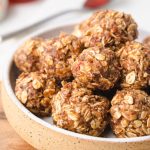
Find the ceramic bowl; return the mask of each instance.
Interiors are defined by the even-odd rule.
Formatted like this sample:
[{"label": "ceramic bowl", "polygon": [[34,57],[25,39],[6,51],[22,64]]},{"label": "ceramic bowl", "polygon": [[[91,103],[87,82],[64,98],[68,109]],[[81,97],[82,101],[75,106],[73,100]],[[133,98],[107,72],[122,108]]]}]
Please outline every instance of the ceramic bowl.
[{"label": "ceramic bowl", "polygon": [[[17,76],[17,69],[13,63],[13,56],[16,49],[22,42],[31,37],[37,37],[37,36],[46,38],[51,37],[58,35],[60,31],[71,32],[74,25],[64,25],[60,27],[51,28],[40,31],[34,34],[27,37],[22,41],[14,46],[12,48],[9,52],[9,58],[8,56],[3,70],[2,89],[2,98],[4,110],[6,114],[8,120],[17,133],[26,141],[34,147],[41,150],[60,150],[58,149],[65,150],[131,150],[150,150],[150,136],[146,136],[133,138],[115,138],[112,133],[105,131],[105,137],[94,137],[80,134],[69,131],[56,127],[52,122],[51,118],[42,118],[44,119],[39,118],[34,115],[23,106],[16,97],[14,93],[15,80]],[[144,31],[140,31],[140,41],[144,37],[150,33]]]}]

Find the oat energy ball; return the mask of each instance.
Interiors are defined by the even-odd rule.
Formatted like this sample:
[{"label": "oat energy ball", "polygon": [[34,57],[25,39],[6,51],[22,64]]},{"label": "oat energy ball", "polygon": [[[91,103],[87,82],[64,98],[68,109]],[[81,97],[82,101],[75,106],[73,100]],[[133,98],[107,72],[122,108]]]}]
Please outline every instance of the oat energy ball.
[{"label": "oat energy ball", "polygon": [[73,84],[75,83],[68,83],[63,86],[63,87],[60,92],[57,93],[54,97],[52,101],[52,115],[54,122],[57,126],[74,132],[95,136],[99,136],[103,132],[105,128],[108,123],[108,119],[107,117],[109,106],[109,101],[104,97],[93,95],[91,91],[86,88],[77,88],[79,87]]},{"label": "oat energy ball", "polygon": [[118,91],[117,93],[114,97],[111,102],[112,106],[110,110],[111,116],[111,124],[113,131],[117,137],[135,137],[147,135],[150,135],[150,97],[143,91],[133,89],[130,89],[126,90]]},{"label": "oat energy ball", "polygon": [[80,40],[75,36],[74,35],[60,34],[61,35],[57,38],[51,39],[44,43],[40,49],[41,57],[40,61],[42,66],[41,69],[43,70],[51,76],[55,77],[59,80],[63,80],[68,79],[72,76],[71,69],[71,65],[79,54],[81,53],[82,47]]},{"label": "oat energy ball", "polygon": [[98,88],[102,90],[108,90],[113,87],[120,77],[120,70],[118,61],[115,55],[115,52],[112,51],[108,48],[103,48],[94,47],[86,49],[79,55],[79,56],[72,66],[72,71],[73,75],[75,78],[75,80],[86,87],[93,89]]},{"label": "oat energy ball", "polygon": [[18,99],[33,113],[39,116],[50,116],[51,112],[51,100],[54,94],[56,94],[59,89],[54,78],[48,78],[47,75],[43,74],[39,72],[32,72],[30,73],[22,73],[18,78],[16,81],[15,93]]},{"label": "oat energy ball", "polygon": [[120,12],[112,10],[101,10],[97,12],[96,12],[88,19],[83,22],[77,26],[74,32],[75,35],[80,36],[82,37],[83,43],[84,43],[86,47],[93,46],[103,46],[107,47],[108,46],[115,47],[119,47],[123,44],[128,41],[131,41],[137,38],[137,33],[138,35],[137,29],[137,25],[136,23],[131,16],[122,12]]},{"label": "oat energy ball", "polygon": [[124,88],[126,88],[130,87],[138,89],[142,88],[147,87],[148,84],[150,84],[150,49],[147,48],[143,46],[143,44],[133,41],[131,42],[127,42],[125,46],[118,52],[120,57],[120,62],[122,69],[122,82],[121,86]]},{"label": "oat energy ball", "polygon": [[39,63],[38,48],[44,40],[42,39],[36,38],[38,39],[31,39],[27,41],[20,47],[19,48],[16,52],[14,58],[15,63],[19,70],[26,72],[36,71],[39,70]]}]

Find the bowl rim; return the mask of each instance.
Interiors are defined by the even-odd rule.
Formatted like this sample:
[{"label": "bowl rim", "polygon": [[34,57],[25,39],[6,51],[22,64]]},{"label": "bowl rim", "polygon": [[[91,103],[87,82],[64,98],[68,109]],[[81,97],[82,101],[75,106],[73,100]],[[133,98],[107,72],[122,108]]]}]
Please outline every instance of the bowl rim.
[{"label": "bowl rim", "polygon": [[75,138],[92,141],[101,142],[112,142],[116,143],[135,142],[139,142],[143,141],[148,140],[150,139],[150,135],[138,137],[126,138],[111,138],[101,137],[97,137],[75,133],[71,131],[66,130],[58,127],[47,122],[46,122],[40,118],[31,113],[16,97],[11,86],[9,74],[12,65],[14,53],[16,49],[21,43],[30,38],[38,36],[49,31],[55,30],[60,28],[62,27],[73,26],[78,22],[74,22],[74,23],[67,24],[67,23],[55,26],[56,27],[50,27],[43,29],[37,31],[27,36],[20,41],[14,44],[14,47],[13,45],[10,52],[8,55],[7,59],[5,59],[5,63],[6,63],[5,67],[3,67],[2,76],[2,81],[8,95],[14,104],[26,115],[34,121],[45,127],[50,129],[56,132],[70,136]]}]

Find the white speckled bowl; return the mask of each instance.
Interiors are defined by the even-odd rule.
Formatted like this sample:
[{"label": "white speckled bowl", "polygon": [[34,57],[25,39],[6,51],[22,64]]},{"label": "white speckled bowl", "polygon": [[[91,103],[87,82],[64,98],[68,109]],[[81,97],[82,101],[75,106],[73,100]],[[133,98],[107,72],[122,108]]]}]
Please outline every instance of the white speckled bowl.
[{"label": "white speckled bowl", "polygon": [[[47,118],[41,119],[37,117],[27,110],[17,99],[14,93],[14,89],[15,81],[17,74],[17,70],[13,63],[13,55],[17,47],[25,40],[31,37],[39,36],[42,37],[52,37],[58,35],[60,31],[72,32],[73,25],[64,25],[64,26],[43,30],[39,32],[29,36],[19,43],[12,47],[8,58],[6,61],[6,65],[3,70],[2,91],[2,96],[3,106],[8,120],[17,133],[25,140],[34,147],[41,150],[60,150],[58,149],[65,150],[150,150],[150,136],[146,136],[134,138],[116,138],[110,133],[106,131],[105,136],[107,137],[94,137],[71,132],[57,127],[52,123],[51,118]],[[150,33],[142,31],[140,33],[140,39],[142,39]]]}]

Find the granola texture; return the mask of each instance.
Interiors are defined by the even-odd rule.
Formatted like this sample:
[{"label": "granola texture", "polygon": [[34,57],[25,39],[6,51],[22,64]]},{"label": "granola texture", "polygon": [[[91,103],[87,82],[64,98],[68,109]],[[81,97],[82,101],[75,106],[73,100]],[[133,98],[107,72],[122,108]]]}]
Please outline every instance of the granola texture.
[{"label": "granola texture", "polygon": [[23,104],[33,113],[36,115],[41,116],[50,116],[51,114],[51,102],[53,95],[57,93],[59,91],[59,87],[56,84],[56,80],[53,78],[48,78],[46,74],[43,74],[39,72],[33,72],[29,73],[25,72],[27,73],[21,73],[16,81],[15,93],[17,97],[20,101]]},{"label": "granola texture", "polygon": [[110,110],[111,116],[111,126],[115,135],[120,138],[135,137],[141,136],[150,135],[150,98],[144,91],[132,89],[130,89],[126,90],[118,91],[116,95],[114,97],[111,102],[112,105]]},{"label": "granola texture", "polygon": [[112,49],[116,50],[122,46],[122,45],[128,41],[131,41],[137,38],[138,33],[137,28],[137,24],[129,14],[125,14],[125,13],[112,10],[101,10],[96,12],[91,16],[91,17],[80,24],[76,26],[75,30],[73,33],[78,36],[81,37],[83,44],[84,42],[85,47],[98,46],[108,47],[112,47]]},{"label": "granola texture", "polygon": [[75,79],[78,82],[84,86],[89,88],[93,89],[97,88],[103,90],[108,90],[113,87],[120,77],[120,68],[117,57],[115,56],[115,52],[111,51],[109,48],[105,48],[94,47],[86,49],[79,55],[79,56],[72,66],[72,72]]},{"label": "granola texture", "polygon": [[60,35],[58,38],[54,38],[46,41],[39,49],[40,56],[41,70],[42,70],[51,76],[54,77],[59,80],[66,80],[72,77],[71,66],[71,65],[75,60],[82,50],[82,45],[80,41],[76,36],[72,35],[64,34],[65,33],[61,34]]},{"label": "granola texture", "polygon": [[72,34],[62,33],[56,37],[46,39],[38,38],[33,38],[28,40],[18,48],[14,56],[14,61],[21,74],[16,78],[15,92],[17,99],[30,111],[40,117],[52,117],[54,124],[59,127],[74,132],[94,136],[106,136],[102,134],[108,124],[111,125],[111,128],[115,135],[120,138],[136,137],[150,135],[150,49],[150,37],[145,38],[142,43],[134,41],[138,36],[137,24],[129,14],[112,10],[101,10],[96,12],[88,19],[76,26]]},{"label": "granola texture", "polygon": [[71,82],[66,84],[62,87],[60,92],[57,93],[54,97],[52,101],[52,116],[55,124],[59,127],[75,132],[83,134],[85,134],[93,136],[100,136],[103,131],[108,123],[108,118],[107,118],[109,106],[109,102],[105,97],[97,96],[92,94],[91,90],[90,90],[86,88],[78,88],[78,87],[77,83],[73,81],[71,84]]},{"label": "granola texture", "polygon": [[132,88],[139,89],[147,87],[150,83],[150,49],[146,47],[143,46],[143,44],[135,41],[131,41],[133,42],[127,42],[125,46],[120,49],[117,53],[117,55],[119,55],[120,62],[122,69],[122,79],[121,84],[122,88],[127,88],[131,87]]},{"label": "granola texture", "polygon": [[43,41],[44,43],[44,40],[40,38],[34,38],[36,39],[32,39],[28,40],[23,44],[19,47],[14,56],[14,59],[15,63],[19,70],[26,72],[36,71],[39,70],[39,58],[38,49],[40,45],[41,45]]}]

